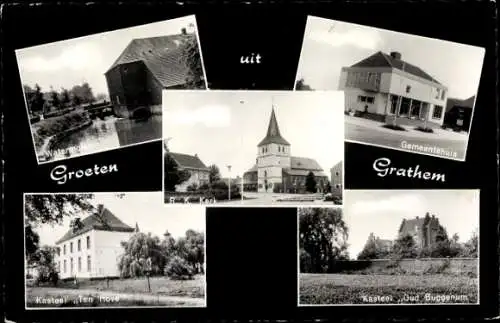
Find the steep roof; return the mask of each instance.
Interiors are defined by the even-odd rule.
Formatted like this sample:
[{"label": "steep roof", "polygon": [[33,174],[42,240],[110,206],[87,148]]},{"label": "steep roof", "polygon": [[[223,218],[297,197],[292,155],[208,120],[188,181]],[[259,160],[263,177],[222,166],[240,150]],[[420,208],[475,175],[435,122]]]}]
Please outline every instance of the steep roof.
[{"label": "steep roof", "polygon": [[425,222],[425,218],[423,217],[418,217],[420,218],[410,219],[403,219],[403,222],[400,228],[400,233],[403,232],[412,232],[416,229],[414,228],[417,227],[420,229],[422,228]]},{"label": "steep roof", "polygon": [[174,35],[137,39],[133,39],[117,59],[108,70],[107,73],[119,65],[126,64],[139,61],[143,62],[150,71],[163,87],[168,87],[185,84],[187,76],[189,72],[189,67],[183,61],[183,51],[185,42],[191,37],[196,37],[188,33],[187,35],[180,34]]},{"label": "steep roof", "polygon": [[65,235],[56,242],[56,244],[59,244],[89,231],[94,229],[95,230],[109,231],[120,232],[133,232],[134,228],[131,227],[124,223],[106,208],[102,205],[98,205],[97,212],[81,220],[81,226],[78,230],[74,231],[71,229],[67,231]]},{"label": "steep roof", "polygon": [[176,161],[179,167],[188,168],[200,169],[204,169],[208,170],[207,166],[203,163],[197,155],[194,156],[186,154],[176,153],[169,152],[170,156]]},{"label": "steep roof", "polygon": [[427,80],[438,84],[442,84],[441,83],[424,71],[418,67],[403,60],[394,58],[391,56],[380,51],[379,51],[374,54],[362,60],[351,66],[352,67],[389,67],[397,69],[408,73]]},{"label": "steep roof", "polygon": [[322,167],[319,164],[316,160],[310,158],[300,157],[293,157],[292,155],[291,160],[291,169],[310,170],[323,171]]},{"label": "steep roof", "polygon": [[281,136],[280,132],[275,113],[274,108],[272,108],[271,116],[270,119],[266,136],[258,145],[259,146],[260,146],[273,143],[284,145],[291,145]]},{"label": "steep roof", "polygon": [[448,98],[446,106],[446,112],[450,111],[453,107],[458,106],[464,108],[468,108],[472,109],[474,105],[475,100],[475,96],[470,97],[470,98],[463,100],[455,98]]}]

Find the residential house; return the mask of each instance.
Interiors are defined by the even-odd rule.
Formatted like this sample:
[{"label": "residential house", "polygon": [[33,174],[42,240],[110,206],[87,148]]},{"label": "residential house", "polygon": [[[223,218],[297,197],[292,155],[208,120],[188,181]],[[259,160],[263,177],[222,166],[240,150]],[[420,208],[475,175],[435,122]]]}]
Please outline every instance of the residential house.
[{"label": "residential house", "polygon": [[458,130],[469,132],[470,127],[473,113],[473,109],[475,102],[475,95],[465,100],[462,100],[454,98],[448,98],[444,120],[444,125],[452,128]]},{"label": "residential house", "polygon": [[169,154],[176,164],[179,171],[187,171],[189,174],[189,178],[182,183],[176,186],[176,192],[187,192],[188,187],[192,186],[199,187],[205,184],[209,184],[210,174],[210,170],[201,160],[196,153],[194,156],[186,154],[167,152]]},{"label": "residential house", "polygon": [[345,92],[345,112],[352,111],[361,116],[365,115],[384,122],[392,122],[397,115],[399,124],[432,127],[440,127],[443,123],[448,91],[447,87],[439,82],[421,68],[403,60],[400,52],[394,52],[387,54],[380,51],[350,66],[342,68],[339,84],[339,89]]},{"label": "residential house", "polygon": [[69,229],[56,243],[57,250],[57,254],[55,258],[57,268],[61,279],[74,277],[81,278],[90,278],[117,277],[120,275],[118,265],[120,258],[123,253],[122,241],[128,241],[135,230],[123,222],[106,208],[102,205],[99,205],[96,212],[81,220],[79,225]]}]

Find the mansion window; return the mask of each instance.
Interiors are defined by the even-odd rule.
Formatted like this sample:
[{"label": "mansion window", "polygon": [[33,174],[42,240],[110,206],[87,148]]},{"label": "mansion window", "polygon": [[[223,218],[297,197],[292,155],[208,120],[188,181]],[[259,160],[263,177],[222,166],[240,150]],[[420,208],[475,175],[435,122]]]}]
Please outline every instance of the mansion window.
[{"label": "mansion window", "polygon": [[66,255],[66,245],[63,245],[63,254]]},{"label": "mansion window", "polygon": [[58,271],[61,272],[61,264],[59,260],[57,263],[57,265]]},{"label": "mansion window", "polygon": [[358,102],[364,102],[372,104],[374,103],[374,97],[366,96],[360,96],[362,95],[358,96]]},{"label": "mansion window", "polygon": [[91,270],[91,257],[89,256],[87,256],[87,271],[90,272]]},{"label": "mansion window", "polygon": [[441,106],[436,105],[435,107],[434,105],[434,108],[432,118],[435,119],[441,119],[442,114],[443,110],[443,107]]},{"label": "mansion window", "polygon": [[77,244],[77,250],[80,251],[81,251],[81,241],[82,240],[78,239]]},{"label": "mansion window", "polygon": [[73,242],[71,242],[70,245],[70,253],[73,253]]},{"label": "mansion window", "polygon": [[87,249],[90,249],[90,236],[88,236],[87,235],[86,240]]},{"label": "mansion window", "polygon": [[63,269],[65,274],[67,271],[67,260],[64,260],[63,265]]},{"label": "mansion window", "polygon": [[56,251],[57,249],[57,255],[60,256],[60,250],[61,252],[60,247],[57,247]]},{"label": "mansion window", "polygon": [[362,88],[368,86],[372,88],[378,89],[380,85],[381,73],[365,72],[348,72],[346,82],[346,87],[353,87]]},{"label": "mansion window", "polygon": [[412,86],[408,85],[406,87],[406,93],[410,93],[411,89],[411,87]]},{"label": "mansion window", "polygon": [[78,257],[78,272],[81,272],[82,270],[81,261],[81,257]]},{"label": "mansion window", "polygon": [[73,258],[70,258],[70,273],[73,273],[74,268],[73,265]]}]

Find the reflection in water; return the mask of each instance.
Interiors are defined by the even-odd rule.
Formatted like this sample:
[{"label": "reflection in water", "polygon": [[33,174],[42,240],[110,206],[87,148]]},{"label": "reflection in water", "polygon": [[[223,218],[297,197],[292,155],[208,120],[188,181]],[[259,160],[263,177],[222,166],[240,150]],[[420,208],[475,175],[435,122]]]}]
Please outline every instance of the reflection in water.
[{"label": "reflection in water", "polygon": [[94,120],[91,126],[74,133],[60,140],[49,152],[49,160],[57,160],[104,151],[134,144],[160,139],[162,135],[162,117],[161,116],[153,116],[146,120],[117,119],[116,117],[108,117],[103,120],[98,119]]}]

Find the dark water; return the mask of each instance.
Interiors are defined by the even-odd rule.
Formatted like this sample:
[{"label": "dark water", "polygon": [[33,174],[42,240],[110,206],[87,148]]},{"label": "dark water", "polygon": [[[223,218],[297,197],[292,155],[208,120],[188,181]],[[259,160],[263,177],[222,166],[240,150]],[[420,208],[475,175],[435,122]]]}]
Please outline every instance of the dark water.
[{"label": "dark water", "polygon": [[162,138],[162,117],[156,115],[146,120],[141,120],[119,119],[115,117],[108,117],[103,120],[98,119],[94,120],[91,126],[74,133],[63,139],[48,152],[47,159],[39,155],[39,159],[54,161],[63,159],[105,151],[121,147],[145,142]]}]

